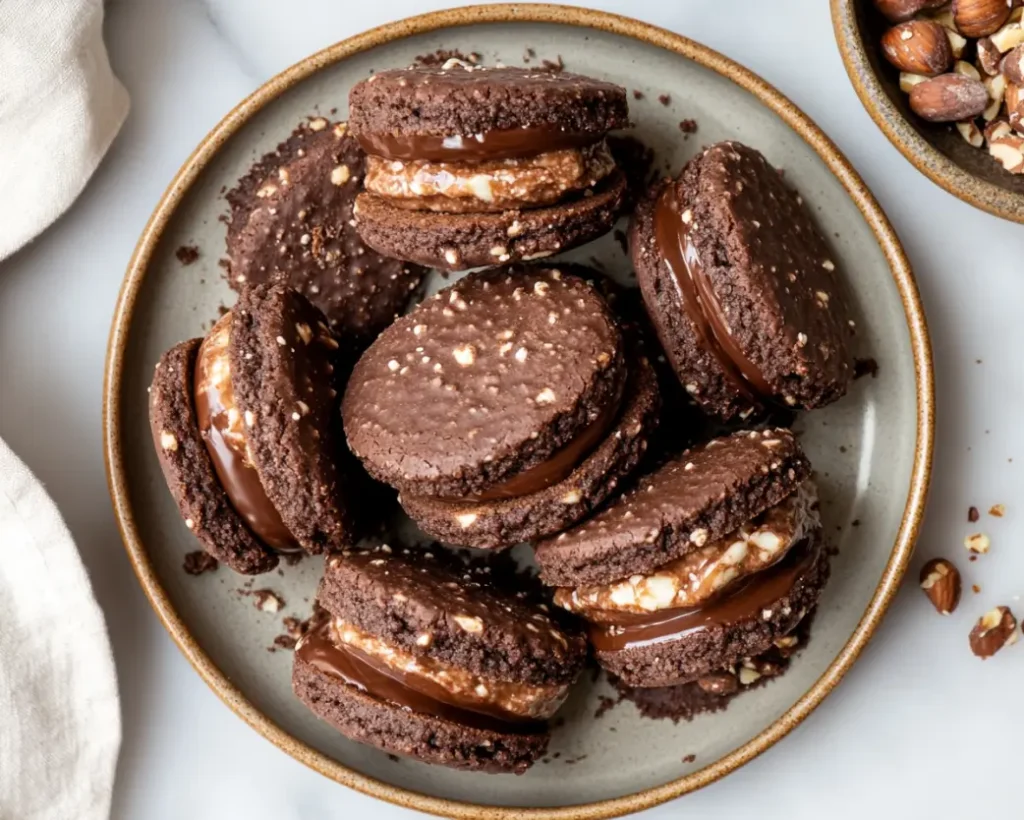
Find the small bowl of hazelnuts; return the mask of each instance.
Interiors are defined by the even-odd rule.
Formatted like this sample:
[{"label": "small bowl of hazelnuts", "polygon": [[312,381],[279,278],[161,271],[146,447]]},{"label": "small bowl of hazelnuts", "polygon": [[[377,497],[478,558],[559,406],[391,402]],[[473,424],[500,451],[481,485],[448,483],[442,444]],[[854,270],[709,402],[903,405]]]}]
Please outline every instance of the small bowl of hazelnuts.
[{"label": "small bowl of hazelnuts", "polygon": [[1024,223],[1024,0],[831,0],[832,19],[844,64],[864,107],[893,144],[924,174],[960,199],[1004,218]]}]

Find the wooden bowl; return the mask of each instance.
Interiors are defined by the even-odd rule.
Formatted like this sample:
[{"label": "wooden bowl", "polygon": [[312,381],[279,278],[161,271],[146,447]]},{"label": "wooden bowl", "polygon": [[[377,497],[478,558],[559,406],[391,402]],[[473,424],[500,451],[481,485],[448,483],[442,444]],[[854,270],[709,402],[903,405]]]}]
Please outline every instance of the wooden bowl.
[{"label": "wooden bowl", "polygon": [[951,194],[985,211],[1009,220],[1024,223],[1024,175],[1011,175],[983,149],[968,145],[952,125],[927,123],[910,111],[907,95],[899,89],[898,71],[884,59],[880,44],[881,36],[889,25],[870,0],[830,0],[835,34],[844,64],[860,100],[872,118],[897,149],[920,171]]}]

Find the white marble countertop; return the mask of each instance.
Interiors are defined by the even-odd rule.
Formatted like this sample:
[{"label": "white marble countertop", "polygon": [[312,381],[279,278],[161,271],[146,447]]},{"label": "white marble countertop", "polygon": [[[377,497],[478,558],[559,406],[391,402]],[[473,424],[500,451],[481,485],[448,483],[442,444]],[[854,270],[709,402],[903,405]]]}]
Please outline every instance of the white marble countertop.
[{"label": "white marble countertop", "polygon": [[[965,575],[964,602],[952,618],[938,618],[913,583],[905,586],[875,639],[842,685],[804,725],[771,751],[723,781],[644,816],[667,818],[680,814],[801,818],[1019,816],[1023,711],[1019,682],[1024,670],[1024,642],[983,664],[969,653],[966,636],[975,617],[996,604],[1016,605],[1024,587],[1024,432],[1018,418],[1024,405],[1024,373],[1016,352],[1024,349],[1024,227],[1000,221],[952,198],[917,173],[888,143],[863,110],[840,63],[825,0],[689,0],[684,4],[649,0],[590,0],[595,6],[641,18],[696,38],[745,64],[773,83],[813,117],[847,154],[887,210],[916,268],[932,331],[938,374],[939,431],[931,505],[912,575],[926,558],[942,553],[957,559]],[[100,436],[102,366],[111,311],[132,246],[164,187],[198,141],[236,102],[281,69],[317,49],[382,22],[453,4],[453,0],[383,0],[373,3],[303,0],[110,0],[106,28],[112,63],[132,96],[131,117],[90,187],[66,216],[34,244],[0,266],[0,434],[46,483],[77,539],[110,627],[122,692],[125,736],[114,801],[114,817],[163,819],[412,817],[413,813],[375,802],[330,782],[286,756],[243,724],[202,684],[156,620],[136,583],[115,529],[104,477]],[[978,522],[993,540],[990,554],[969,565],[963,545],[969,503],[984,510],[997,501],[1007,505],[1007,517]]]}]

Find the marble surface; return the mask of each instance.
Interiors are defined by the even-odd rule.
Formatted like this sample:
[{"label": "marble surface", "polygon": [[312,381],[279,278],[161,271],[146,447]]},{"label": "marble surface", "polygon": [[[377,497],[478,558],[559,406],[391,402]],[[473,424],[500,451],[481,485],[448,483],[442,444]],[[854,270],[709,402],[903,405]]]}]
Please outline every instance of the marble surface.
[{"label": "marble surface", "polygon": [[[841,64],[824,0],[689,0],[675,5],[652,0],[604,0],[593,5],[642,18],[693,37],[741,61],[783,90],[824,128],[853,162],[886,209],[915,265],[932,329],[938,376],[939,433],[930,511],[911,574],[930,556],[942,554],[957,560],[965,575],[964,601],[953,617],[937,617],[913,582],[903,588],[881,630],[843,684],[808,721],[773,750],[720,783],[643,816],[657,818],[716,813],[721,817],[854,818],[872,812],[905,817],[1006,817],[1019,813],[1022,643],[983,663],[969,653],[966,636],[974,619],[996,603],[1021,607],[1024,434],[1017,420],[1024,400],[1024,376],[1016,353],[1024,347],[1023,227],[1000,221],[960,203],[916,173],[876,129],[854,95]],[[450,5],[452,0],[386,0],[372,5],[314,0],[110,0],[106,30],[113,66],[132,94],[132,114],[95,179],[71,211],[34,244],[0,265],[0,434],[45,481],[77,539],[110,627],[121,685],[125,735],[112,816],[161,820],[221,818],[411,818],[412,813],[373,801],[325,780],[262,740],[220,703],[190,668],[153,616],[132,574],[114,526],[103,471],[100,430],[102,368],[110,316],[126,262],[149,213],[171,176],[210,127],[237,101],[282,68],[331,42],[401,16]],[[969,564],[962,538],[971,531],[989,533],[991,553]],[[996,502],[1007,505],[1007,517],[966,524],[968,504],[985,510]]]}]

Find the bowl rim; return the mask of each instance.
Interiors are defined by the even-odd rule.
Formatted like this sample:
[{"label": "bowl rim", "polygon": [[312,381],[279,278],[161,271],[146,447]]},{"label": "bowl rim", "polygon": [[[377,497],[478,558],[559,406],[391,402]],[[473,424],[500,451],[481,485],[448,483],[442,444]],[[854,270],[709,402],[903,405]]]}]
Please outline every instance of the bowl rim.
[{"label": "bowl rim", "polygon": [[882,86],[866,55],[861,28],[857,18],[857,3],[868,0],[830,0],[832,24],[843,64],[859,99],[868,114],[888,139],[915,168],[944,190],[965,202],[991,214],[1013,222],[1024,223],[1024,195],[1006,189],[971,174],[926,141],[892,101]]},{"label": "bowl rim", "polygon": [[[934,379],[931,347],[923,308],[909,261],[886,215],[855,170],[831,140],[802,111],[763,79],[721,54],[681,35],[621,15],[569,6],[519,3],[462,7],[428,13],[378,27],[339,42],[313,54],[276,75],[231,110],[194,150],[166,189],[142,233],[128,265],[112,319],[104,377],[102,418],[105,465],[117,524],[133,568],[154,611],[194,669],[229,708],[277,747],[321,774],[358,791],[396,805],[441,816],[479,820],[584,820],[615,817],[649,808],[712,783],[764,752],[800,724],[843,678],[877,628],[906,571],[923,516],[931,474],[934,439]],[[166,226],[183,197],[226,140],[264,106],[291,87],[325,67],[384,43],[440,29],[501,22],[562,24],[613,33],[672,51],[729,79],[758,98],[811,146],[845,189],[873,231],[889,265],[903,305],[915,367],[917,418],[915,453],[906,505],[890,557],[871,600],[852,635],[820,678],[773,724],[726,756],[676,780],[627,795],[584,804],[545,808],[488,806],[435,797],[389,784],[348,768],[288,734],[256,708],[213,662],[191,635],[166,595],[141,540],[130,501],[122,454],[121,399],[124,361],[134,310],[144,276]]]}]

